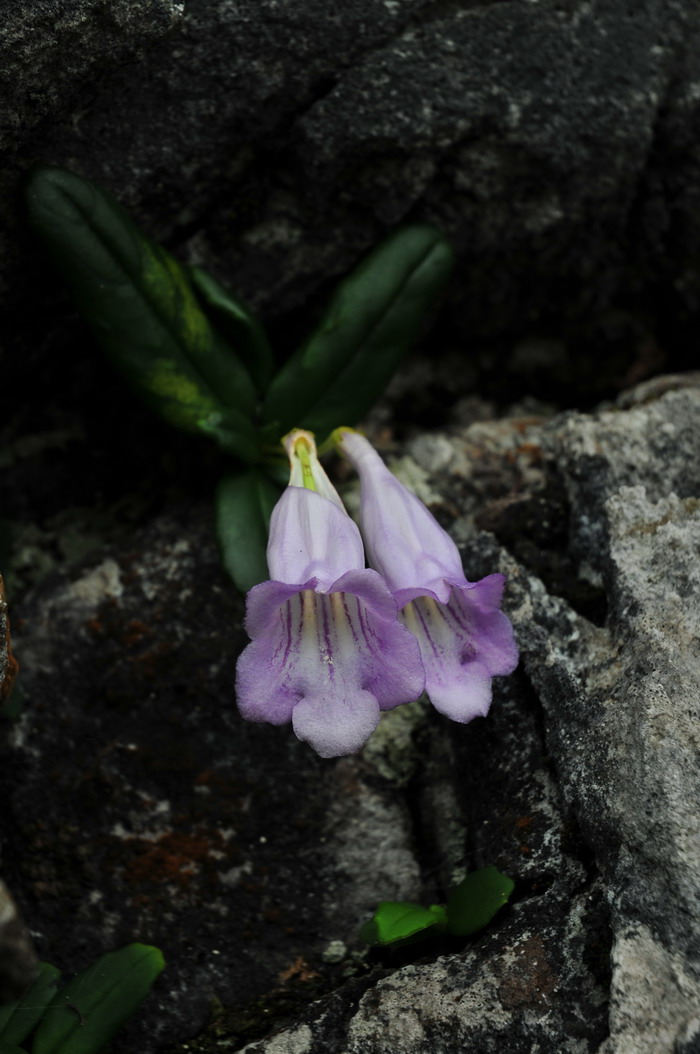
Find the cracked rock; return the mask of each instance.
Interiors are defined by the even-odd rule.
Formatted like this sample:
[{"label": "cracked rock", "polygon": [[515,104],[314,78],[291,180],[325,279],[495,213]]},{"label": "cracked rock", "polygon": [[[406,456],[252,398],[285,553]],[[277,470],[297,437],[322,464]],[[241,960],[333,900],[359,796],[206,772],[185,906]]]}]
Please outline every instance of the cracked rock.
[{"label": "cracked rock", "polygon": [[[302,1053],[374,1054],[474,1051],[595,1051],[599,1054],[675,1054],[695,1049],[699,1039],[700,936],[697,910],[700,874],[698,689],[700,476],[700,388],[685,387],[623,412],[612,410],[589,416],[566,414],[529,431],[528,443],[541,442],[542,463],[561,472],[569,501],[568,546],[583,573],[596,576],[607,594],[608,616],[603,627],[591,623],[482,534],[470,537],[464,565],[480,574],[496,563],[509,575],[508,596],[526,674],[535,689],[549,761],[538,778],[538,760],[517,750],[504,760],[496,729],[507,720],[510,706],[500,694],[488,720],[462,740],[463,757],[474,759],[481,782],[490,763],[499,776],[508,771],[508,798],[501,800],[482,782],[483,797],[471,802],[470,850],[481,863],[497,844],[487,825],[503,824],[510,803],[523,812],[512,770],[548,784],[551,772],[558,792],[531,801],[521,839],[532,853],[531,897],[515,903],[504,926],[461,953],[401,967],[359,998],[348,992],[342,1028],[321,1002],[305,1013],[302,1024],[245,1048],[248,1054],[269,1054],[294,1036]],[[486,430],[487,450],[507,452],[507,421]],[[522,733],[524,692],[515,690],[513,734]],[[456,456],[468,449],[470,429],[451,437]],[[432,484],[447,498],[454,484],[447,471]],[[579,830],[576,862],[560,854]],[[549,843],[538,862],[536,846],[542,834]]]},{"label": "cracked rock", "polygon": [[[168,965],[141,1013],[114,1045],[115,1054],[231,1049],[257,1054],[418,1054],[539,1050],[544,1054],[685,1054],[697,1046],[698,965],[698,641],[700,513],[700,389],[686,381],[627,394],[624,406],[594,412],[455,422],[447,431],[384,444],[384,454],[406,479],[430,484],[425,497],[461,546],[469,578],[500,569],[508,575],[507,605],[523,655],[519,673],[496,681],[492,712],[466,726],[449,723],[420,701],[387,714],[362,755],[323,762],[288,729],[241,722],[233,703],[234,662],[243,643],[242,603],[219,568],[207,505],[172,506],[143,529],[44,579],[15,612],[16,644],[22,667],[22,706],[0,758],[0,837],[14,849],[6,858],[7,875],[44,957],[74,971],[102,951],[138,938],[162,946]],[[511,901],[486,930],[467,941],[442,940],[379,952],[363,947],[357,931],[380,899],[441,903],[466,871],[494,864],[517,883]]]},{"label": "cracked rock", "polygon": [[[588,0],[437,3],[433,0],[353,0],[344,4],[307,0],[198,0],[145,4],[62,4],[47,0],[39,4],[11,3],[5,42],[7,76],[17,111],[4,128],[7,148],[0,204],[12,231],[3,260],[4,302],[13,306],[11,348],[35,359],[41,335],[25,305],[35,301],[38,276],[64,328],[68,316],[42,254],[26,232],[17,206],[22,174],[34,163],[63,164],[108,187],[148,231],[189,262],[202,264],[268,317],[279,318],[327,292],[329,278],[341,276],[379,238],[403,220],[429,221],[442,228],[457,248],[459,263],[441,338],[454,350],[483,347],[502,357],[513,340],[515,383],[529,378],[544,397],[576,371],[576,389],[595,399],[647,375],[670,355],[682,360],[697,325],[698,161],[695,146],[699,108],[696,74],[700,43],[695,7],[690,0]],[[296,322],[290,333],[301,336],[308,323]]]}]

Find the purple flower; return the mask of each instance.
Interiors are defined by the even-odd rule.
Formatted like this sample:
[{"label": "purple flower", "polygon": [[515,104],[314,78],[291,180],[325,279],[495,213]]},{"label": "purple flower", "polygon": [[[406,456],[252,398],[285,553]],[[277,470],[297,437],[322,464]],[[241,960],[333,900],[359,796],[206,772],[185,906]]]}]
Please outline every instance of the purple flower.
[{"label": "purple flower", "polygon": [[291,720],[297,737],[308,742],[324,758],[357,752],[378,724],[381,711],[418,698],[426,683],[419,648],[414,637],[398,621],[396,604],[387,585],[376,571],[365,569],[364,551],[358,528],[345,511],[341,501],[317,459],[312,433],[293,431],[285,440],[291,463],[290,483],[273,511],[267,553],[271,580],[254,587],[247,596],[246,628],[252,641],[239,658],[237,669],[237,697],[240,713],[248,720],[282,724]]},{"label": "purple flower", "polygon": [[422,502],[393,476],[369,442],[351,429],[339,429],[333,434],[337,445],[359,473],[361,485],[360,524],[370,564],[385,578],[400,608],[399,617],[419,641],[426,677],[426,691],[436,710],[461,723],[488,712],[492,697],[491,677],[513,672],[519,659],[510,621],[500,610],[505,576],[495,573],[473,583],[466,581],[457,547]]}]

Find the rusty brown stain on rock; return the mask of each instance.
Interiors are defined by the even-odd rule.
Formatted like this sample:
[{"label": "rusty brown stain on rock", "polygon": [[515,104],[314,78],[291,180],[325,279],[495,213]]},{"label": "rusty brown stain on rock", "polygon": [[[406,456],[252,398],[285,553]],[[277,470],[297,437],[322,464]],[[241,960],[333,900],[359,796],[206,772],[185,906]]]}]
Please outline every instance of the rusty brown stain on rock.
[{"label": "rusty brown stain on rock", "polygon": [[529,442],[523,442],[514,449],[506,451],[504,456],[507,461],[512,464],[522,457],[529,459],[532,463],[537,464],[541,463],[545,457],[545,453],[541,446],[535,443]]},{"label": "rusty brown stain on rock", "polygon": [[152,629],[141,620],[133,619],[127,623],[123,637],[123,644],[128,647],[141,643],[145,639],[152,638],[154,634]]},{"label": "rusty brown stain on rock", "polygon": [[189,834],[176,831],[167,832],[154,841],[137,838],[127,840],[126,845],[133,848],[135,856],[124,866],[123,875],[125,881],[131,885],[172,883],[182,889],[187,888],[204,863],[210,859],[213,851],[221,852],[224,842],[221,832],[201,829]]},{"label": "rusty brown stain on rock", "polygon": [[290,981],[307,982],[321,976],[319,973],[311,968],[302,956],[298,956],[293,963],[279,974],[279,982],[285,984]]},{"label": "rusty brown stain on rock", "polygon": [[504,1008],[513,1009],[524,1007],[542,1007],[546,1005],[557,988],[557,979],[552,969],[544,941],[541,936],[535,935],[526,939],[517,947],[515,961],[503,970],[501,983],[498,989],[499,998]]}]

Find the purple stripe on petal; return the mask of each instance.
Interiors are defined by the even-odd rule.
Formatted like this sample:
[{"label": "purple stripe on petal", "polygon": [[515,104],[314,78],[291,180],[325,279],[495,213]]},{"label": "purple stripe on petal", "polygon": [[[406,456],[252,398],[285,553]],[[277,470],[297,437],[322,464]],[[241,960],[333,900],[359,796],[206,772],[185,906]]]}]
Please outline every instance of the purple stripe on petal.
[{"label": "purple stripe on petal", "polygon": [[[416,602],[413,606],[417,620],[420,626],[420,639],[426,642],[429,647],[438,661],[441,659],[443,650],[438,643],[438,637],[434,628],[432,634],[430,625],[434,621],[429,615],[427,598],[424,598],[422,603]],[[425,655],[423,655],[424,660],[425,662]]]},{"label": "purple stripe on petal", "polygon": [[396,607],[386,584],[376,572],[358,569],[345,574],[324,593],[312,579],[302,587],[276,582],[263,583],[249,592],[247,626],[255,636],[238,660],[237,689],[239,711],[246,719],[281,724],[291,719],[297,735],[311,744],[325,758],[358,751],[376,725],[380,711],[416,699],[424,689],[425,679],[418,641],[396,618]]},{"label": "purple stripe on petal", "polygon": [[346,618],[352,634],[355,646],[359,645],[360,638],[358,635],[359,617],[359,605],[356,597],[351,598],[355,609],[355,617],[353,618],[350,611],[349,598],[347,594],[331,594],[342,596],[343,609],[344,617]]},{"label": "purple stripe on petal", "polygon": [[305,589],[315,589],[318,580],[313,578],[300,584],[292,584],[276,581],[268,581],[258,584],[249,591],[246,598],[246,610],[245,627],[248,634],[252,639],[256,639],[260,634],[267,632],[273,623],[278,620],[280,610],[285,601]]},{"label": "purple stripe on petal", "polygon": [[[466,627],[464,633],[468,634],[474,653],[492,675],[507,675],[517,667],[519,656],[510,619],[497,607],[502,591],[502,583],[489,581],[502,576],[490,576],[468,588],[453,589],[448,606],[451,615]],[[488,606],[493,597],[499,598],[494,606]],[[482,582],[486,586],[481,590]]]},{"label": "purple stripe on petal", "polygon": [[414,599],[401,610],[400,618],[416,637],[420,645],[426,676],[426,691],[435,708],[454,720],[466,722],[487,712],[491,698],[490,680],[493,675],[511,673],[517,664],[518,655],[510,622],[492,601],[499,602],[502,591],[502,576],[494,575],[475,583],[452,587],[448,604],[439,604],[432,595]]}]

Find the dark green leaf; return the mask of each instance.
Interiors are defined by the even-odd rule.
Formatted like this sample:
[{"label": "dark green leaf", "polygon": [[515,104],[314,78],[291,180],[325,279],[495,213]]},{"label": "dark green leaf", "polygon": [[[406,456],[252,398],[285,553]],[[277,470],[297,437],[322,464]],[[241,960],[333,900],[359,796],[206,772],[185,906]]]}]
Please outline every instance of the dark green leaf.
[{"label": "dark green leaf", "polygon": [[383,901],[378,906],[371,921],[363,926],[360,932],[360,937],[372,945],[386,945],[407,941],[419,934],[423,937],[428,935],[427,931],[442,932],[445,926],[445,909],[438,905],[433,905],[426,909],[415,903]]},{"label": "dark green leaf", "polygon": [[382,242],[338,288],[312,337],[289,360],[272,381],[263,408],[267,439],[277,438],[294,426],[308,428],[322,438],[341,424],[352,425],[362,418],[385,389],[388,381],[420,330],[420,325],[451,273],[454,257],[450,246],[438,231],[426,226],[412,226],[400,230]]},{"label": "dark green leaf", "polygon": [[0,1007],[0,1040],[10,1045],[22,1043],[32,1030],[42,1015],[46,1007],[55,995],[60,972],[56,967],[46,963],[41,963],[35,981],[21,1000],[12,1004]]},{"label": "dark green leaf", "polygon": [[455,935],[466,936],[482,929],[508,900],[514,888],[514,882],[492,866],[471,873],[454,889],[449,898],[447,906],[447,920],[448,932]]},{"label": "dark green leaf", "polygon": [[228,474],[220,481],[216,498],[216,519],[217,533],[224,565],[237,587],[244,592],[269,577],[266,558],[266,552],[270,514],[280,496],[280,489],[257,468],[238,474]]},{"label": "dark green leaf", "polygon": [[0,1039],[0,1054],[27,1054],[26,1050],[13,1044],[7,1043]]},{"label": "dark green leaf", "polygon": [[33,1039],[32,1054],[98,1054],[110,1041],[126,1020],[132,1016],[149,991],[164,965],[162,953],[156,948],[138,944],[132,944],[115,952],[102,956],[97,962],[74,978],[51,1002],[40,1022]]},{"label": "dark green leaf", "polygon": [[211,437],[223,450],[244,462],[252,464],[259,460],[260,450],[259,438],[250,427],[250,423],[239,411],[229,408],[219,411],[215,411],[197,421],[201,432]]},{"label": "dark green leaf", "polygon": [[88,323],[121,372],[158,413],[176,427],[195,432],[202,421],[231,407],[239,413],[248,443],[256,441],[250,420],[255,415],[256,393],[251,379],[241,362],[213,329],[200,309],[185,271],[166,251],[144,236],[118,204],[101,189],[71,172],[56,168],[41,168],[33,173],[27,189],[30,220],[45,242]]},{"label": "dark green leaf", "polygon": [[194,266],[190,271],[194,286],[208,309],[214,325],[227,339],[247,368],[261,392],[265,391],[271,378],[274,365],[272,352],[265,332],[261,324],[246,306],[232,296],[212,277],[200,268]]}]

